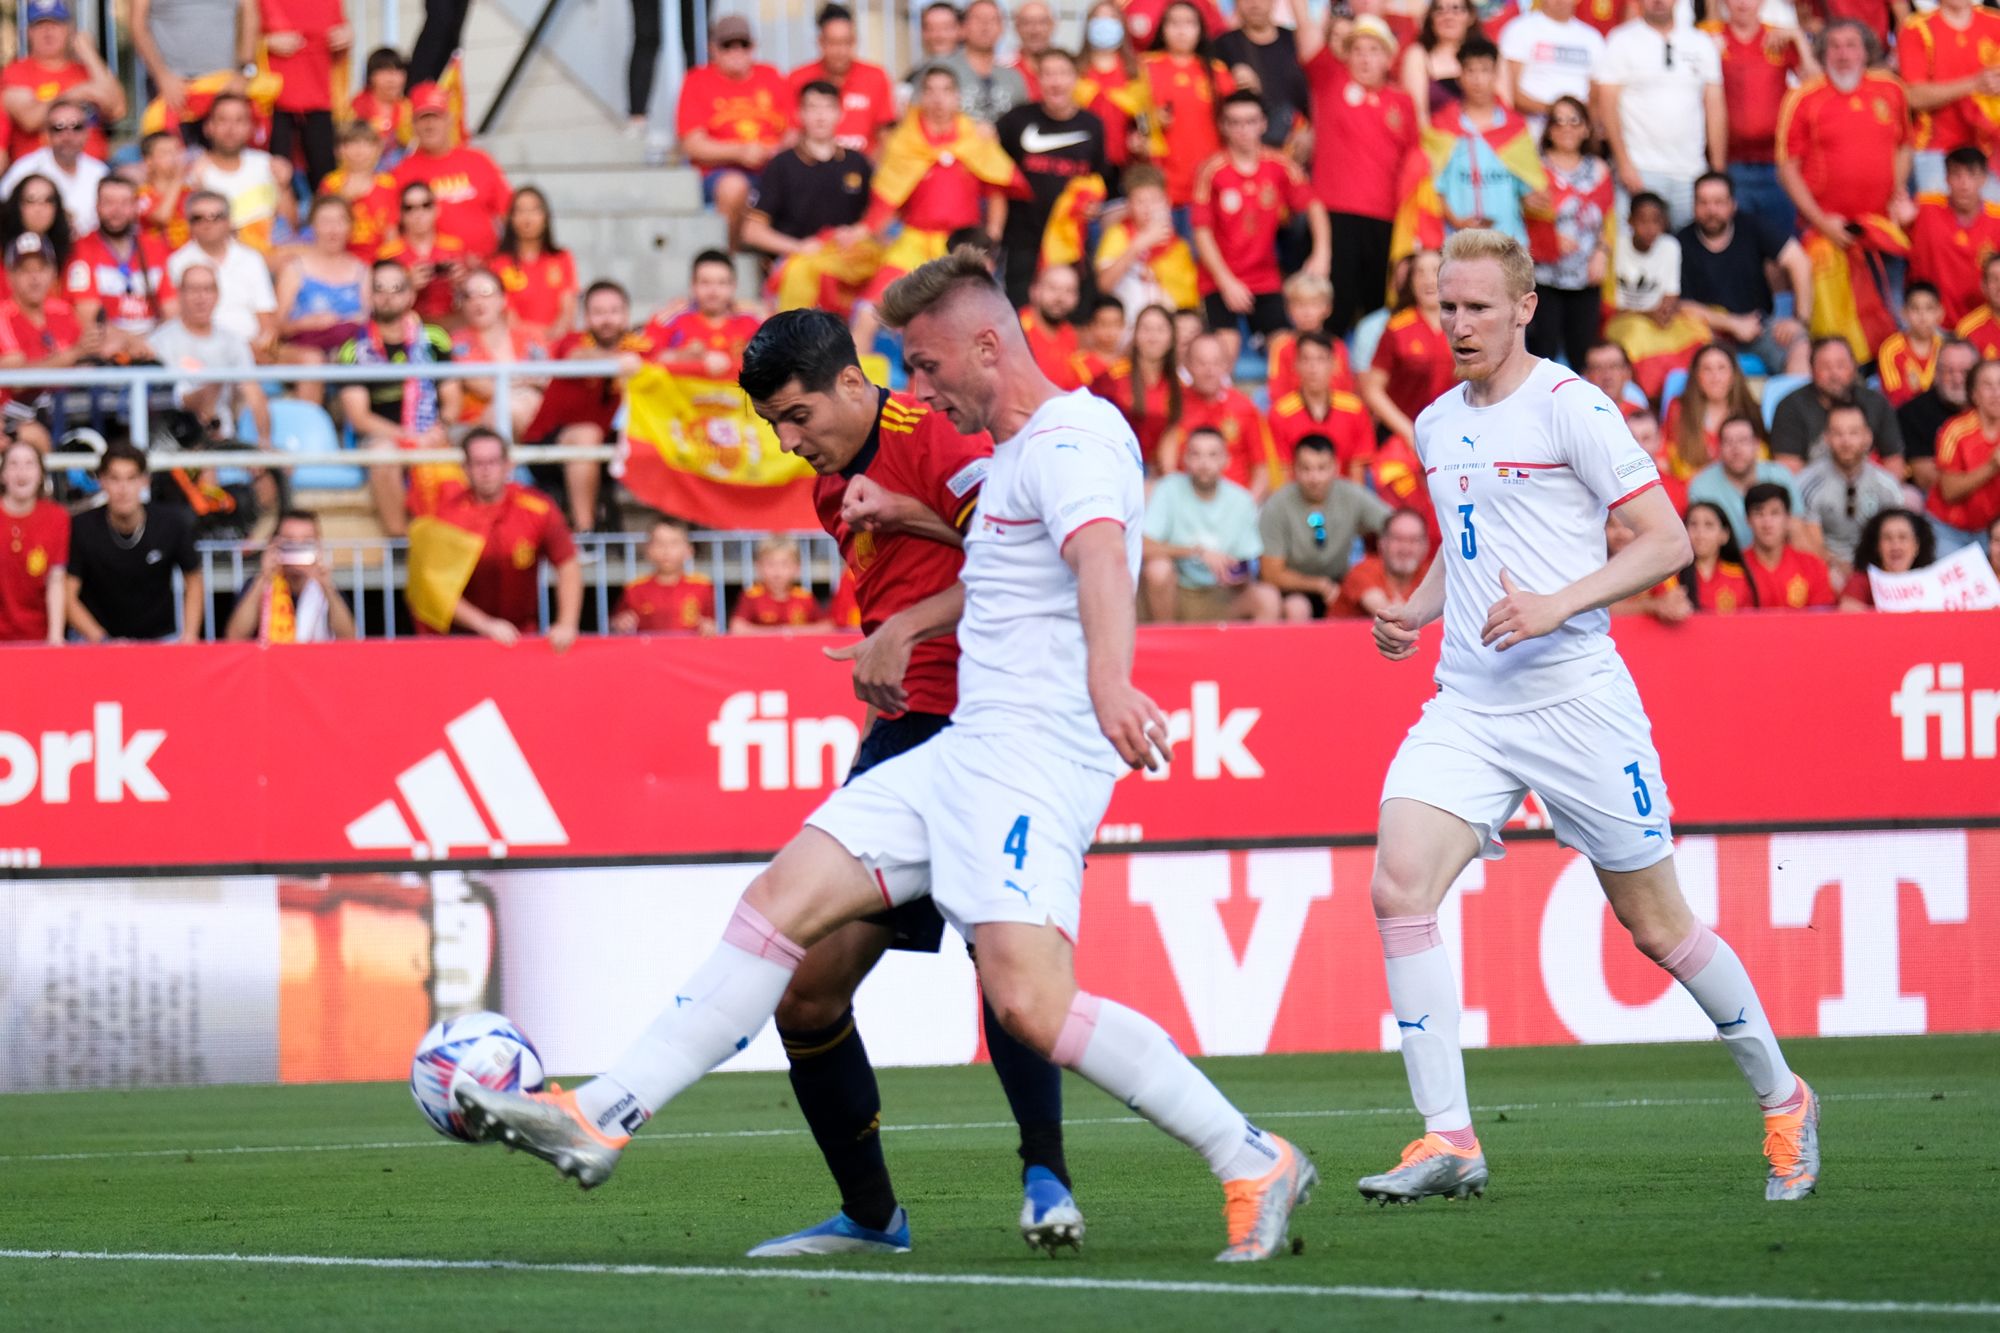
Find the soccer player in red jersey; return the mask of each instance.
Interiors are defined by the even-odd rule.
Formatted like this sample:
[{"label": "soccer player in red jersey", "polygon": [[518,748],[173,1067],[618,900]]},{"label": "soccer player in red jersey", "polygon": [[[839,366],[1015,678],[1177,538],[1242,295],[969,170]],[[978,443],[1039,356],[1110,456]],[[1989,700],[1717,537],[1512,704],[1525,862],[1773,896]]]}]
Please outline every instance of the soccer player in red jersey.
[{"label": "soccer player in red jersey", "polygon": [[27,441],[9,441],[0,455],[0,642],[43,642],[54,646],[63,643],[66,599],[65,569],[68,558],[70,520],[67,510],[43,497],[45,472],[40,451]]},{"label": "soccer player in red jersey", "polygon": [[754,555],[755,580],[740,596],[730,618],[731,634],[751,634],[789,630],[829,629],[832,625],[818,601],[799,584],[802,559],[797,543],[785,535],[770,535],[759,541]]},{"label": "soccer player in red jersey", "polygon": [[1160,469],[1165,475],[1182,469],[1182,448],[1191,432],[1203,427],[1218,431],[1230,447],[1230,462],[1224,476],[1250,490],[1259,503],[1283,481],[1282,469],[1267,420],[1250,399],[1230,384],[1229,365],[1219,338],[1205,333],[1190,343],[1187,356],[1189,377],[1178,421],[1167,428],[1160,445]]},{"label": "soccer player in red jersey", "polygon": [[1072,321],[1080,296],[1080,279],[1074,266],[1053,263],[1038,271],[1029,290],[1030,307],[1019,312],[1021,326],[1037,365],[1059,387],[1070,391],[1084,386],[1077,360],[1079,333]]},{"label": "soccer player in red jersey", "polygon": [[657,315],[645,326],[644,337],[652,346],[655,360],[674,374],[720,379],[733,377],[740,367],[742,353],[761,322],[759,315],[737,309],[735,300],[736,278],[734,267],[727,255],[718,250],[706,250],[697,255],[690,266],[690,294],[694,306],[671,316]]},{"label": "soccer player in red jersey", "polygon": [[1291,457],[1298,443],[1309,435],[1322,435],[1335,445],[1339,474],[1350,481],[1363,485],[1376,443],[1373,422],[1357,394],[1333,387],[1334,348],[1339,345],[1322,333],[1301,334],[1296,343],[1297,389],[1274,401],[1270,416],[1270,431],[1279,458]]},{"label": "soccer player in red jersey", "polygon": [[840,94],[841,115],[835,133],[839,146],[874,159],[885,136],[897,119],[894,94],[885,69],[856,59],[857,44],[853,14],[845,5],[830,3],[819,9],[816,20],[820,58],[792,70],[787,80],[794,108],[805,85],[820,80],[834,87]]},{"label": "soccer player in red jersey", "polygon": [[1223,98],[1220,115],[1225,148],[1201,166],[1194,183],[1192,215],[1195,249],[1202,263],[1201,281],[1209,327],[1219,336],[1232,363],[1240,349],[1239,321],[1247,319],[1254,334],[1268,337],[1287,327],[1277,249],[1279,231],[1289,219],[1302,212],[1307,217],[1313,243],[1303,271],[1324,278],[1330,270],[1330,235],[1326,213],[1295,164],[1262,143],[1268,119],[1258,94],[1244,90]]},{"label": "soccer player in red jersey", "polygon": [[[963,529],[970,518],[992,453],[988,435],[962,436],[941,416],[870,383],[860,369],[852,338],[836,316],[802,308],[769,319],[745,352],[741,386],[776,432],[782,449],[806,460],[818,475],[814,499],[823,525],[838,541],[869,638],[829,653],[854,664],[856,694],[869,704],[868,725],[849,777],[927,741],[946,727],[957,700],[957,640],[947,631],[959,612]],[[935,953],[943,924],[928,896],[843,928],[807,951],[776,1014],[796,1096],[841,1191],[842,1209],[825,1223],[754,1248],[752,1257],[864,1251],[901,1252],[910,1248],[907,1216],[897,1204],[879,1144],[880,1094],[851,1010],[853,992],[888,947]],[[989,1006],[983,1015],[988,1050],[1020,1126],[1024,1182],[1023,1230],[1032,1243],[1053,1246],[1080,1237],[1083,1223],[1069,1195],[1062,1143],[1060,1080],[1056,1071],[1005,1030]]]},{"label": "soccer player in red jersey", "polygon": [[1743,565],[1761,608],[1796,610],[1835,606],[1836,600],[1825,561],[1790,544],[1791,499],[1784,487],[1774,483],[1758,483],[1745,492],[1744,503],[1754,542]]},{"label": "soccer player in red jersey", "polygon": [[512,464],[504,439],[484,427],[469,431],[461,445],[468,485],[448,489],[436,515],[438,520],[483,537],[482,547],[452,615],[453,628],[508,645],[535,631],[539,620],[539,565],[545,559],[556,572],[555,614],[546,639],[557,652],[566,651],[577,638],[583,587],[581,568],[571,534],[555,504],[543,494],[511,480]]},{"label": "soccer player in red jersey", "polygon": [[687,569],[693,552],[687,523],[677,518],[661,517],[653,522],[644,553],[654,572],[625,587],[610,625],[614,633],[666,633],[712,635],[717,633],[715,591],[711,578]]}]

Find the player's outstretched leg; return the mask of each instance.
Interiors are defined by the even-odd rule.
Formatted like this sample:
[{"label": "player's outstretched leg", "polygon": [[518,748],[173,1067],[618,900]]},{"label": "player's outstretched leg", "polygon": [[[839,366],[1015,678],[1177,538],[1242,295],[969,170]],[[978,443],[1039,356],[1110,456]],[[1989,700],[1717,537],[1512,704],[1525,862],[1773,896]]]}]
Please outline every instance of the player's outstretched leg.
[{"label": "player's outstretched leg", "polygon": [[1224,1186],[1228,1243],[1217,1259],[1226,1263],[1270,1258],[1286,1245],[1291,1213],[1307,1201],[1318,1177],[1312,1163],[1288,1141],[1254,1127],[1176,1047],[1162,1028],[1138,1012],[1076,989],[1070,943],[1052,926],[990,921],[977,927],[977,956],[985,992],[996,1014],[1014,1035],[1058,1066],[1074,1070],[1201,1155]]},{"label": "player's outstretched leg", "polygon": [[1020,1225],[1026,1243],[1052,1253],[1062,1245],[1077,1249],[1085,1231],[1084,1219],[1072,1195],[1063,1144],[1061,1070],[1009,1033],[989,1001],[982,1004],[983,1025],[988,1053],[1021,1133],[1019,1152],[1023,1165],[1023,1200]]},{"label": "player's outstretched leg", "polygon": [[1632,934],[1635,945],[1677,980],[1701,1006],[1755,1094],[1765,1118],[1766,1200],[1791,1202],[1815,1191],[1820,1169],[1818,1098],[1806,1082],[1790,1071],[1752,981],[1737,954],[1718,934],[1694,917],[1679,888],[1672,857],[1634,871],[1598,870],[1599,879],[1616,915]]},{"label": "player's outstretched leg", "polygon": [[1384,950],[1389,997],[1401,1033],[1401,1047],[1414,1104],[1425,1120],[1426,1134],[1407,1145],[1397,1166],[1356,1182],[1362,1197],[1382,1203],[1412,1203],[1429,1196],[1461,1198],[1485,1193],[1489,1170],[1472,1126],[1459,1037],[1460,1005],[1458,986],[1437,925],[1436,910],[1450,886],[1479,850],[1478,836],[1463,819],[1433,806],[1403,797],[1383,802],[1371,895]]},{"label": "player's outstretched leg", "polygon": [[796,836],[745,893],[714,952],[640,1037],[604,1074],[573,1091],[522,1095],[494,1092],[469,1083],[455,1094],[476,1138],[504,1142],[546,1160],[588,1189],[608,1179],[632,1133],[671,1099],[748,1044],[771,1017],[809,945],[880,904],[879,890],[861,864],[825,833],[809,826]]},{"label": "player's outstretched leg", "polygon": [[907,1253],[911,1247],[908,1215],[898,1206],[880,1140],[881,1101],[876,1077],[852,1011],[852,997],[894,936],[889,927],[859,920],[842,927],[809,949],[778,1007],[775,1020],[789,1063],[790,1080],[796,1099],[840,1192],[840,1210],[821,1223],[751,1248],[747,1257],[764,1258],[840,1253]]}]

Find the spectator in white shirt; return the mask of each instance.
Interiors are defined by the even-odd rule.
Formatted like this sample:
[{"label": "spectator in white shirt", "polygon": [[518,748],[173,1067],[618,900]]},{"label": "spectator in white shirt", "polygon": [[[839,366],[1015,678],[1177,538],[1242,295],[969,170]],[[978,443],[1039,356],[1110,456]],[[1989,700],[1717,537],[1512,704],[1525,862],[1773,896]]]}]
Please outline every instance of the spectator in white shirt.
[{"label": "spectator in white shirt", "polygon": [[1722,170],[1726,163],[1727,122],[1719,51],[1712,39],[1691,26],[1676,24],[1674,0],[1640,0],[1640,16],[1613,29],[1594,75],[1598,98],[1598,118],[1605,128],[1620,189],[1629,196],[1648,190],[1666,200],[1672,228],[1692,222],[1693,183],[1707,170]]},{"label": "spectator in white shirt", "polygon": [[[220,289],[215,269],[199,263],[187,267],[181,280],[179,315],[154,328],[147,341],[160,365],[180,369],[221,370],[254,368],[255,359],[247,340],[216,323]],[[272,439],[268,402],[260,382],[249,378],[239,382],[180,383],[174,388],[176,404],[199,419],[212,435],[245,435],[234,413],[240,405],[254,427],[256,440],[268,442]],[[225,429],[218,433],[213,427],[220,419]]]},{"label": "spectator in white shirt", "polygon": [[83,152],[91,124],[92,110],[87,104],[62,98],[52,105],[45,124],[49,144],[17,158],[0,180],[0,196],[10,196],[16,184],[29,175],[43,175],[55,183],[71,223],[72,235],[81,236],[97,229],[96,195],[98,183],[110,173],[105,163]]},{"label": "spectator in white shirt", "polygon": [[191,239],[169,257],[169,277],[179,286],[189,268],[199,265],[211,269],[220,285],[220,298],[215,313],[215,325],[247,341],[262,360],[272,357],[279,336],[274,287],[265,258],[232,236],[228,202],[220,193],[204,190],[191,194],[185,203]]},{"label": "spectator in white shirt", "polygon": [[1566,95],[1590,105],[1592,72],[1602,60],[1606,49],[1605,38],[1594,28],[1574,16],[1579,0],[1543,0],[1535,10],[1523,13],[1507,25],[1499,39],[1503,62],[1501,90],[1503,99],[1529,120],[1533,135],[1540,137],[1555,99]]}]

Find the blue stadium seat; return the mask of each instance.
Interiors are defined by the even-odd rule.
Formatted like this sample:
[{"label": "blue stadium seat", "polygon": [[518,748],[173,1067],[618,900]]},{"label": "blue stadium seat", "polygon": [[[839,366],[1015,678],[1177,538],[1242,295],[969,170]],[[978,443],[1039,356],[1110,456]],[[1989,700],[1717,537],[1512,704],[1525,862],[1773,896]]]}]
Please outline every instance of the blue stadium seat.
[{"label": "blue stadium seat", "polygon": [[1660,412],[1662,419],[1675,400],[1681,396],[1685,389],[1688,379],[1688,370],[1684,368],[1676,368],[1668,372],[1663,383]]},{"label": "blue stadium seat", "polygon": [[1810,382],[1810,377],[1803,375],[1775,375],[1767,378],[1763,386],[1761,404],[1767,429],[1773,422],[1778,405],[1787,395]]},{"label": "blue stadium seat", "polygon": [[[274,439],[270,446],[279,451],[295,453],[322,453],[353,446],[343,443],[326,411],[317,405],[290,397],[273,398],[269,404]],[[365,485],[365,470],[357,465],[308,465],[293,470],[293,487],[308,489],[357,489]],[[245,415],[240,422],[242,439],[258,443],[254,423]]]}]

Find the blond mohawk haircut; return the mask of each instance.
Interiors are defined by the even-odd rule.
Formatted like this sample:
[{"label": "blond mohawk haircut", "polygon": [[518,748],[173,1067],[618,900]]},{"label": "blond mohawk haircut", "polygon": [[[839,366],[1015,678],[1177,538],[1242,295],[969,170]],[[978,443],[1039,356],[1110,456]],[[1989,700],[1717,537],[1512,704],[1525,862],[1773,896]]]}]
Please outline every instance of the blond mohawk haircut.
[{"label": "blond mohawk haircut", "polygon": [[915,318],[933,309],[948,297],[969,289],[982,291],[1005,303],[1004,292],[993,275],[982,252],[973,246],[961,246],[942,257],[929,261],[895,281],[887,290],[877,310],[882,322],[892,329],[902,330]]}]

